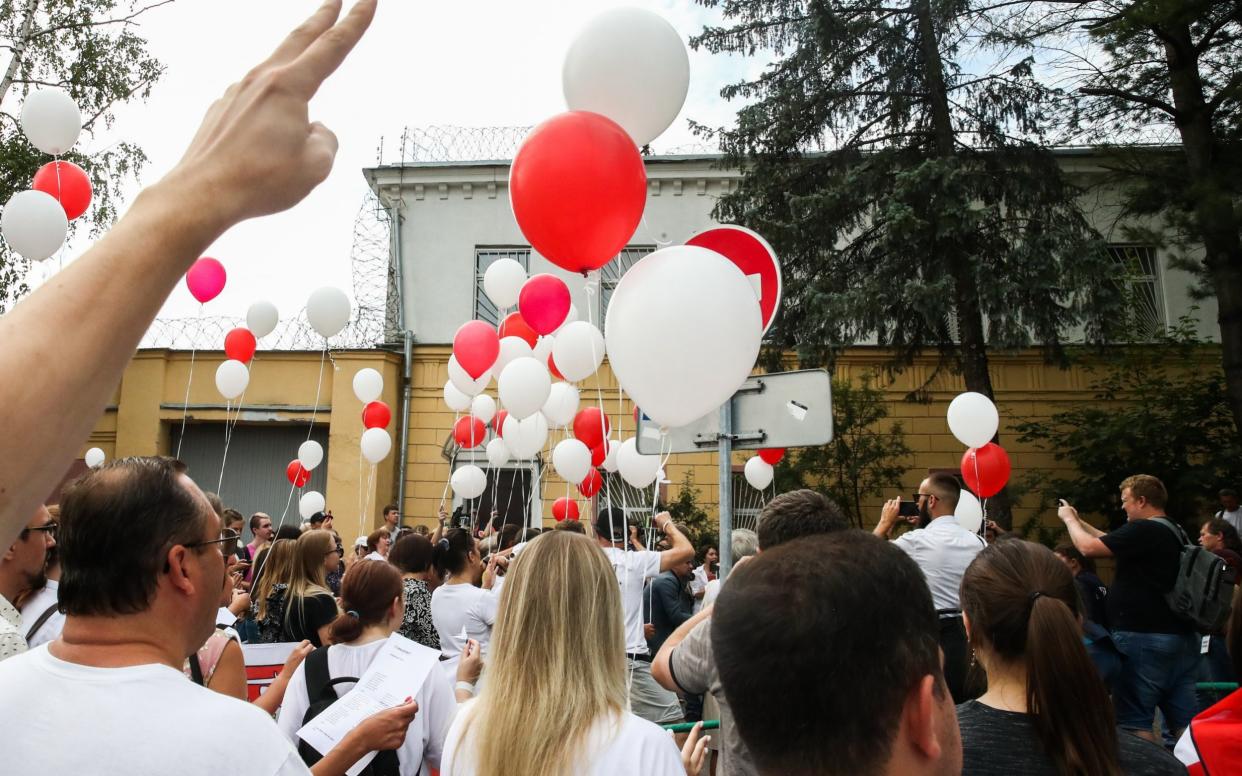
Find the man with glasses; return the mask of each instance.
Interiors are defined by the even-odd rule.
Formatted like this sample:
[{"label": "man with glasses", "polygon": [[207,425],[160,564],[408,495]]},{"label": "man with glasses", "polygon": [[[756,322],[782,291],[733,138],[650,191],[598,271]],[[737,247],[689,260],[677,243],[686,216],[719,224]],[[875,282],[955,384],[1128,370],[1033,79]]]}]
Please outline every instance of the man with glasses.
[{"label": "man with glasses", "polygon": [[[930,589],[939,620],[940,644],[944,654],[944,669],[945,679],[956,704],[970,699],[967,677],[969,652],[959,604],[959,591],[963,573],[986,544],[981,537],[962,528],[954,514],[962,488],[953,476],[939,472],[922,481],[914,497],[918,507],[918,528],[904,533],[894,541],[895,545],[907,553],[920,567]],[[901,498],[886,501],[873,534],[887,540],[893,527],[902,519],[899,515]]]},{"label": "man with glasses", "polygon": [[[0,730],[19,731],[5,753],[26,770],[41,773],[163,773],[174,767],[180,773],[211,775],[236,758],[237,741],[247,740],[247,774],[306,774],[306,766],[266,713],[251,705],[187,681],[180,667],[211,635],[226,574],[225,553],[237,535],[222,528],[218,516],[179,462],[160,458],[130,458],[111,462],[82,476],[62,493],[59,546],[62,568],[59,603],[67,616],[61,639],[0,663]],[[367,719],[315,767],[316,774],[340,774],[369,750],[393,748],[393,737],[410,723],[417,709],[406,703]],[[31,720],[56,718],[56,726],[31,724]],[[44,525],[38,515],[29,527],[32,534]],[[64,746],[66,731],[71,731],[72,746]]]},{"label": "man with glasses", "polygon": [[40,506],[14,543],[8,549],[0,560],[0,661],[27,651],[22,618],[13,603],[19,595],[38,586],[46,563],[48,551],[56,545],[56,525],[45,506]]}]

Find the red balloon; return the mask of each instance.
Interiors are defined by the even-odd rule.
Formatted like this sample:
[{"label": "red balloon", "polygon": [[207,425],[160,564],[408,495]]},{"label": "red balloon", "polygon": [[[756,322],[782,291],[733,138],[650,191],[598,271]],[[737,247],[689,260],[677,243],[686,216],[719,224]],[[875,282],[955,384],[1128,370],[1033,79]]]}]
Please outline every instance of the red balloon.
[{"label": "red balloon", "polygon": [[56,198],[62,206],[69,220],[73,220],[85,213],[92,199],[92,185],[89,177],[83,169],[70,162],[57,160],[43,165],[36,173],[33,179],[32,189],[42,191]]},{"label": "red balloon", "polygon": [[537,343],[538,335],[532,327],[522,317],[520,313],[515,312],[508,315],[500,325],[498,335],[500,339],[509,336],[514,336],[522,338],[533,348]]},{"label": "red balloon", "polygon": [[551,334],[564,323],[570,309],[571,300],[568,287],[560,278],[549,274],[537,274],[527,280],[520,291],[518,305],[521,316],[539,335]]},{"label": "red balloon", "polygon": [[990,442],[981,447],[968,449],[961,460],[961,472],[963,480],[971,491],[980,498],[987,498],[995,495],[1001,491],[1009,479],[1011,471],[1011,463],[1005,450],[994,443]]},{"label": "red balloon", "polygon": [[760,458],[770,465],[775,466],[783,457],[786,451],[784,448],[770,448],[758,450],[758,454]]},{"label": "red balloon", "polygon": [[465,416],[457,420],[453,428],[454,440],[462,447],[468,449],[476,447],[483,443],[486,436],[486,427],[482,420],[472,416]]},{"label": "red balloon", "polygon": [[379,401],[374,401],[367,404],[364,408],[362,415],[364,427],[368,429],[375,428],[387,428],[391,419],[391,411],[386,403]]},{"label": "red balloon", "polygon": [[509,180],[511,204],[520,229],[535,250],[556,265],[573,272],[584,273],[607,264],[626,246],[640,222],[646,202],[646,173],[639,150],[624,129],[606,117],[586,111],[572,111],[552,117],[533,129],[520,147],[512,163]]},{"label": "red balloon", "polygon": [[573,431],[574,437],[586,444],[588,448],[601,446],[610,431],[610,424],[606,415],[597,407],[588,407],[576,413],[573,423]]},{"label": "red balloon", "polygon": [[591,448],[592,465],[597,467],[602,465],[608,454],[611,444],[608,440],[604,440],[602,444],[595,446]]},{"label": "red balloon", "polygon": [[579,491],[585,498],[591,498],[599,492],[603,484],[602,478],[598,470],[592,468],[585,479],[578,486]]},{"label": "red balloon", "polygon": [[294,459],[288,465],[286,469],[286,476],[290,483],[296,487],[302,487],[306,485],[310,478],[310,472],[303,467],[298,459]]},{"label": "red balloon", "polygon": [[463,324],[456,332],[453,343],[453,353],[458,363],[472,378],[477,380],[495,363],[499,353],[499,339],[496,330],[486,322],[475,320]]},{"label": "red balloon", "polygon": [[556,366],[552,353],[549,353],[547,361],[549,372],[558,379],[561,380],[565,379],[563,375]]},{"label": "red balloon", "polygon": [[500,409],[496,412],[492,420],[492,429],[498,434],[502,433],[505,420],[509,414],[507,410]]},{"label": "red balloon", "polygon": [[239,327],[233,329],[226,334],[224,342],[224,349],[228,358],[246,363],[250,362],[256,352],[257,342],[253,334],[247,328]]},{"label": "red balloon", "polygon": [[552,507],[552,513],[558,523],[567,519],[574,520],[578,520],[580,516],[580,510],[576,501],[568,497],[557,498]]}]

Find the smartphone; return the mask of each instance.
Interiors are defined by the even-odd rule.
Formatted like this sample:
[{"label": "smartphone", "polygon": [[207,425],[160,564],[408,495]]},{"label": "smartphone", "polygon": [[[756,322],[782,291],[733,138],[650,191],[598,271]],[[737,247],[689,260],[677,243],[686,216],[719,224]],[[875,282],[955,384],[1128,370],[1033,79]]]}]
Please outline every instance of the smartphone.
[{"label": "smartphone", "polygon": [[903,501],[900,502],[899,507],[898,516],[905,517],[914,517],[919,515],[918,503],[914,501]]}]

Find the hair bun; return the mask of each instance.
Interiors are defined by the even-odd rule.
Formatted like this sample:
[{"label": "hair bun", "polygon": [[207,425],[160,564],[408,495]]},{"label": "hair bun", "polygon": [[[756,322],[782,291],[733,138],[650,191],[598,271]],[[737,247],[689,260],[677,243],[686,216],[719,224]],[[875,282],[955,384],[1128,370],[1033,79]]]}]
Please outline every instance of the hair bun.
[{"label": "hair bun", "polygon": [[356,618],[360,618],[359,612],[355,610],[350,609],[345,611],[346,615]]},{"label": "hair bun", "polygon": [[450,541],[446,538],[441,538],[438,543],[438,547],[442,550],[448,552],[451,548]]}]

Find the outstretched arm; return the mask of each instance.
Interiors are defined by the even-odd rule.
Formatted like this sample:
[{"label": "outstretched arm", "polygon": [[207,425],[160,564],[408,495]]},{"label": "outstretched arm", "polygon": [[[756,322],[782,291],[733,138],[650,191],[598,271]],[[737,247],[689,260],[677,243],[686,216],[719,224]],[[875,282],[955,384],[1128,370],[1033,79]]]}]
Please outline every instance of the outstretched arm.
[{"label": "outstretched arm", "polygon": [[9,376],[0,387],[0,529],[0,546],[9,546],[32,511],[55,485],[102,412],[142,336],[176,283],[206,248],[229,228],[243,220],[291,208],[328,176],[338,146],[335,136],[323,126],[308,120],[308,101],[364,34],[375,12],[376,0],[359,0],[338,24],[341,0],[329,0],[210,108],[183,158],[161,181],[142,192],[116,226],[80,258],[0,318],[0,373]]}]

